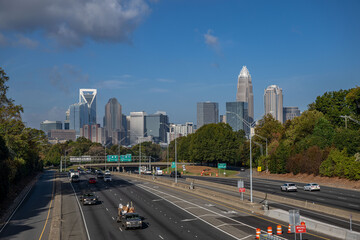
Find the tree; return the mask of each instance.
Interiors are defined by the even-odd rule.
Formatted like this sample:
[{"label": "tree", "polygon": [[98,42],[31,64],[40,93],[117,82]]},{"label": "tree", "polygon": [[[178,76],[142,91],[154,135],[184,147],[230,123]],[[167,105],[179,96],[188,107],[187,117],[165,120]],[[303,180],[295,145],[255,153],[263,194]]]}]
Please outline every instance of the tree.
[{"label": "tree", "polygon": [[360,115],[360,87],[358,86],[355,88],[350,89],[350,90],[346,96],[346,103],[350,108],[354,114]]}]

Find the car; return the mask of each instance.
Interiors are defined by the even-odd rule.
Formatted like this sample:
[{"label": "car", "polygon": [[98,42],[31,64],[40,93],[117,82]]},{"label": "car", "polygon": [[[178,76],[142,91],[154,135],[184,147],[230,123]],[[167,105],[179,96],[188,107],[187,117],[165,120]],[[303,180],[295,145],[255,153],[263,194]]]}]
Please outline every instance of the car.
[{"label": "car", "polygon": [[94,178],[89,178],[89,182],[88,180],[89,184],[95,184],[96,183],[96,179]]},{"label": "car", "polygon": [[122,215],[120,219],[122,225],[125,229],[126,230],[130,228],[142,228],[142,218],[138,215],[140,214],[134,213],[127,213],[123,215]]},{"label": "car", "polygon": [[295,191],[295,192],[297,191],[297,187],[296,184],[292,183],[286,183],[281,186],[281,191],[288,191],[286,192],[291,191]]},{"label": "car", "polygon": [[308,183],[310,184],[306,184],[304,187],[304,190],[307,191],[320,191],[320,186],[318,184],[314,183]]},{"label": "car", "polygon": [[155,175],[160,176],[164,175],[163,174],[163,170],[156,170],[155,173]]},{"label": "car", "polygon": [[87,169],[86,172],[87,174],[91,174],[91,169]]},{"label": "car", "polygon": [[105,174],[104,179],[105,182],[111,182],[112,180],[112,178],[110,174]]},{"label": "car", "polygon": [[78,175],[73,175],[70,179],[71,182],[79,182],[80,179]]},{"label": "car", "polygon": [[146,175],[151,175],[152,173],[152,171],[150,170],[146,170],[142,173]]},{"label": "car", "polygon": [[98,199],[96,195],[95,197],[95,194],[91,193],[84,193],[80,199],[84,206],[85,205],[96,205],[98,203]]},{"label": "car", "polygon": [[244,172],[245,170],[244,166],[243,168],[242,166],[240,169],[241,172]]},{"label": "car", "polygon": [[[170,173],[170,177],[174,177],[175,179],[175,171],[173,171]],[[181,176],[180,172],[177,172],[177,177],[181,177]]]},{"label": "car", "polygon": [[104,178],[104,174],[100,172],[97,173],[97,178],[99,179],[100,178]]}]

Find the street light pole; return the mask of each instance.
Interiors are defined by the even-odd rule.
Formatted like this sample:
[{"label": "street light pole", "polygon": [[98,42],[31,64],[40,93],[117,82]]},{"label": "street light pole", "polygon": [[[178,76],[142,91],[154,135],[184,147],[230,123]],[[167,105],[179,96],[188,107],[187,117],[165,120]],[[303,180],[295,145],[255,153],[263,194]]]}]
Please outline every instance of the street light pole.
[{"label": "street light pole", "polygon": [[177,141],[176,128],[174,128],[175,136],[175,183],[177,183],[177,173],[178,175],[177,168]]},{"label": "street light pole", "polygon": [[253,193],[252,174],[252,136],[251,129],[254,122],[255,124],[255,121],[251,123],[250,123],[245,120],[240,116],[236,113],[228,111],[226,111],[226,113],[230,113],[235,115],[247,125],[248,128],[249,126],[250,131],[249,135],[250,145],[250,201],[252,204],[253,200]]}]

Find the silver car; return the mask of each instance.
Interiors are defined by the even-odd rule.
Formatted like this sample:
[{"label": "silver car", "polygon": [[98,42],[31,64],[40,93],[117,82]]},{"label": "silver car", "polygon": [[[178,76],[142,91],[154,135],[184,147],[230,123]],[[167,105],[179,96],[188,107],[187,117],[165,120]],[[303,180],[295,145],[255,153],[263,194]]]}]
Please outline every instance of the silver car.
[{"label": "silver car", "polygon": [[308,183],[310,184],[306,184],[304,187],[304,190],[307,191],[320,191],[320,186],[318,184],[314,183]]},{"label": "silver car", "polygon": [[297,187],[296,184],[292,183],[286,183],[281,186],[281,191],[288,191],[286,192],[291,191],[297,191]]}]

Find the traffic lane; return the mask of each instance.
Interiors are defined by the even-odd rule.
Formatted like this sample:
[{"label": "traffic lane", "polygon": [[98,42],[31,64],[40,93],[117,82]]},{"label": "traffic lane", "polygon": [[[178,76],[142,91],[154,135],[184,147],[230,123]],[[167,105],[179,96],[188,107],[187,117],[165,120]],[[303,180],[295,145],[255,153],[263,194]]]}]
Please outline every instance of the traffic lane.
[{"label": "traffic lane", "polygon": [[3,230],[0,234],[0,238],[5,240],[10,239],[48,239],[52,212],[50,206],[53,197],[54,183],[54,171],[45,171],[40,177],[24,200]]},{"label": "traffic lane", "polygon": [[61,189],[62,207],[61,212],[62,216],[61,233],[61,239],[65,240],[70,239],[84,240],[87,239],[85,229],[81,215],[79,209],[74,193],[73,189],[66,174],[62,174],[60,177],[61,184]]},{"label": "traffic lane", "polygon": [[[103,199],[99,198],[98,204],[94,205],[83,205],[80,201],[80,207],[83,212],[85,220],[85,224],[89,232],[90,239],[119,239],[118,235],[119,231],[116,227],[113,220],[106,211],[103,203]],[[88,183],[88,179],[84,176],[80,176],[80,182],[72,183],[78,199],[79,199],[83,193],[87,193],[91,192],[98,196],[99,194],[97,187],[93,185]]]},{"label": "traffic lane", "polygon": [[[100,191],[103,193],[114,197],[115,201],[113,201],[109,207],[110,210],[113,205],[117,206],[119,202],[127,203],[132,201],[137,212],[144,217],[145,228],[139,231],[124,231],[121,227],[119,228],[126,236],[137,239],[233,239],[224,237],[224,236],[216,230],[209,228],[209,226],[203,223],[197,223],[195,227],[194,225],[186,222],[180,224],[182,219],[188,219],[190,216],[186,213],[173,206],[166,203],[158,202],[151,193],[146,192],[132,184],[126,181],[120,180],[115,180],[111,183],[107,183],[108,186],[107,191]],[[106,188],[105,184],[100,181],[98,187],[102,189]],[[114,210],[113,214],[117,214],[117,209]],[[108,201],[110,197],[105,197]]]},{"label": "traffic lane", "polygon": [[[169,187],[159,186],[155,185],[153,190],[150,184],[144,184],[139,186],[146,189],[147,187],[153,194],[160,191],[160,194],[168,195],[172,198],[167,197],[163,200],[173,199],[173,195],[180,196],[174,198],[174,203],[172,204],[179,205],[187,211],[192,212],[195,217],[185,220],[195,222],[193,221],[201,220],[208,221],[221,229],[233,234],[239,238],[241,238],[241,234],[250,236],[255,234],[256,228],[260,228],[264,232],[270,225],[275,233],[277,225],[282,225],[283,236],[286,237],[293,238],[293,235],[285,233],[287,232],[288,223],[278,222],[276,220],[270,219],[261,215],[257,215],[242,209],[238,209],[216,201],[212,201],[202,197]],[[311,232],[303,235],[305,239],[329,239],[329,237]],[[237,229],[229,229],[234,227]],[[242,233],[235,233],[240,231]]]},{"label": "traffic lane", "polygon": [[[299,200],[303,200],[316,203],[320,203],[332,207],[343,208],[341,209],[360,211],[360,205],[357,197],[343,197],[339,198],[339,195],[329,193],[325,190],[314,192],[310,192],[300,189],[296,192],[282,192],[280,189],[281,183],[277,186],[263,181],[253,181],[253,190],[255,190],[267,193],[274,194]],[[238,179],[227,179],[206,177],[188,176],[188,178],[192,178],[233,186],[237,186]],[[246,180],[244,183],[246,188],[249,188],[249,184]],[[357,196],[355,192],[353,195]],[[343,192],[340,189],[339,192]]]}]

